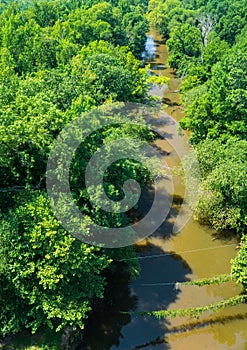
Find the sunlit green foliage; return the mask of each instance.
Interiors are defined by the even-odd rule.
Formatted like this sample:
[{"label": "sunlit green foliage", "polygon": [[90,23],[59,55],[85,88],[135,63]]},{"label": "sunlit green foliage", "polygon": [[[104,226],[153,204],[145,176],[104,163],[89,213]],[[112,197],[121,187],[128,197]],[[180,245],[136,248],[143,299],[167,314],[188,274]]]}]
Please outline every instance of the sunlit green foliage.
[{"label": "sunlit green foliage", "polygon": [[41,325],[46,325],[60,329],[67,325],[83,327],[85,317],[90,307],[90,300],[96,296],[102,298],[104,287],[104,279],[100,276],[100,272],[109,265],[109,261],[105,255],[101,253],[99,248],[89,247],[69,235],[58,223],[54,217],[47,200],[42,193],[29,194],[23,193],[21,199],[17,199],[18,207],[2,218],[0,230],[1,262],[1,298],[4,306],[1,310],[1,331],[3,335],[20,331],[23,326],[32,328],[34,333]]},{"label": "sunlit green foliage", "polygon": [[201,184],[199,202],[195,214],[200,221],[209,224],[217,230],[233,230],[242,233],[247,224],[247,190],[246,186],[247,174],[247,144],[246,140],[240,140],[236,138],[229,138],[226,142],[217,140],[213,141],[209,139],[200,143],[197,147],[197,156],[200,163],[203,180]]},{"label": "sunlit green foliage", "polygon": [[247,290],[247,239],[246,234],[242,236],[242,239],[240,245],[240,249],[238,253],[236,258],[231,261],[232,265],[232,267],[231,271],[234,278],[237,282],[242,284],[245,290]]},{"label": "sunlit green foliage", "polygon": [[[14,2],[1,1],[0,16],[0,111],[1,118],[0,135],[0,213],[1,217],[0,234],[0,280],[1,298],[0,335],[13,334],[25,328],[35,331],[44,325],[59,330],[69,326],[82,329],[94,299],[103,297],[105,283],[104,270],[110,266],[112,260],[135,256],[134,248],[130,247],[120,249],[116,252],[88,246],[75,239],[61,227],[52,212],[45,191],[45,175],[47,159],[53,142],[65,125],[82,113],[107,102],[121,101],[144,102],[148,88],[147,73],[138,60],[144,44],[148,27],[145,17],[146,2],[137,0],[129,1],[122,0],[105,2],[96,0],[82,1],[78,0],[62,1],[58,0],[20,1]],[[149,173],[134,161],[114,165],[106,178],[106,193],[117,201],[122,195],[121,186],[127,178],[138,178],[143,185],[150,179]],[[96,222],[118,227],[129,223],[129,218],[122,213],[113,217],[91,208],[86,191],[75,172],[71,177],[72,189],[78,200],[78,204],[84,213],[91,213]],[[136,137],[150,139],[151,134],[140,128],[132,131],[112,127],[103,133],[99,131],[82,146],[84,153],[78,153],[73,166],[84,163],[96,149],[110,138],[122,133],[123,137],[134,133]],[[132,278],[138,273],[138,263],[125,264]],[[86,231],[91,229],[88,224]]]},{"label": "sunlit green foliage", "polygon": [[222,60],[213,66],[212,71],[212,78],[207,81],[204,87],[195,88],[194,92],[189,92],[185,95],[186,107],[186,116],[181,123],[182,127],[191,129],[193,141],[198,142],[208,136],[210,138],[217,138],[224,133],[228,135],[236,135],[241,138],[246,139],[247,135],[247,117],[246,113],[247,99],[246,91],[247,87],[246,73],[247,69],[247,61],[246,54],[236,46],[231,49],[226,57],[225,55]]}]

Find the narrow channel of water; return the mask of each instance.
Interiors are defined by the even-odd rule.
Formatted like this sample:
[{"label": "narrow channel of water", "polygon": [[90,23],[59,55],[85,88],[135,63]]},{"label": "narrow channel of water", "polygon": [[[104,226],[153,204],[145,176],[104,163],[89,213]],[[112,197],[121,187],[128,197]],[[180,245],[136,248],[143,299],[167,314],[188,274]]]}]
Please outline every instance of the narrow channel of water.
[{"label": "narrow channel of water", "polygon": [[[181,286],[175,289],[175,282],[215,276],[221,274],[230,272],[230,259],[236,255],[235,241],[229,238],[213,239],[213,231],[200,225],[192,219],[187,224],[177,235],[170,234],[176,212],[183,199],[184,193],[184,187],[182,179],[178,176],[174,176],[175,191],[173,209],[170,216],[162,226],[149,238],[142,242],[137,246],[140,256],[141,273],[137,280],[129,283],[126,274],[120,270],[114,277],[108,289],[105,304],[97,308],[95,313],[91,316],[86,329],[84,350],[135,350],[139,349],[176,350],[207,350],[247,350],[247,305],[242,305],[214,314],[207,313],[198,319],[178,318],[171,321],[165,320],[160,321],[153,318],[145,318],[134,315],[121,314],[121,311],[139,311],[186,308],[206,305],[238,294],[241,289],[231,282],[220,286],[207,286],[203,287],[189,286]],[[156,74],[160,74],[170,78],[169,87],[164,87],[163,102],[167,105],[166,112],[178,121],[183,115],[183,110],[181,106],[178,91],[180,82],[173,71],[167,67],[168,52],[166,46],[157,32],[153,29],[148,35],[147,48],[149,52],[152,72]],[[169,166],[173,167],[179,164],[179,157],[166,140],[157,140],[156,145],[163,154]]]}]

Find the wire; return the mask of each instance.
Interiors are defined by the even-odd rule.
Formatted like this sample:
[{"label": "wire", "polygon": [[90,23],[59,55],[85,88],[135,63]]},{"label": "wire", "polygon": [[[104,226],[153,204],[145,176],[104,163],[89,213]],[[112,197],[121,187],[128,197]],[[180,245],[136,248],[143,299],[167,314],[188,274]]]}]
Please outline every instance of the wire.
[{"label": "wire", "polygon": [[235,242],[234,244],[222,245],[214,247],[201,248],[199,249],[183,251],[175,252],[171,252],[163,254],[159,254],[142,256],[132,258],[128,258],[119,260],[120,262],[124,261],[137,260],[141,260],[155,258],[164,257],[172,255],[175,255],[187,253],[191,253],[205,251],[212,250],[216,249],[229,247],[233,246],[237,246]]}]

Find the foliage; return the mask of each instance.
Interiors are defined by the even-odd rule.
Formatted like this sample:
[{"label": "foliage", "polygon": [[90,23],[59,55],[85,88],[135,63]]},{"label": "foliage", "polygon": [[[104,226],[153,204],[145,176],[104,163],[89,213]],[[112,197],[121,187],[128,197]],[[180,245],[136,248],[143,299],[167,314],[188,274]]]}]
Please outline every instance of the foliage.
[{"label": "foliage", "polygon": [[231,281],[231,275],[223,274],[224,275],[219,275],[213,278],[206,278],[198,280],[185,282],[181,283],[184,285],[193,285],[201,287],[202,286],[216,284],[220,284],[225,283]]},{"label": "foliage", "polygon": [[138,314],[142,315],[143,316],[153,316],[159,319],[169,318],[172,319],[176,317],[188,317],[197,318],[202,314],[208,311],[218,312],[219,311],[226,308],[231,306],[235,306],[242,303],[245,303],[247,299],[247,295],[238,295],[240,296],[233,297],[226,300],[222,300],[218,302],[204,306],[192,308],[183,309],[171,310],[163,310],[148,312],[139,312]]},{"label": "foliage", "polygon": [[[139,101],[145,96],[148,86],[146,79],[146,70],[139,67],[139,63],[127,48],[116,48],[110,44],[101,41],[92,43],[87,47],[83,47],[78,55],[73,58],[70,65],[65,66],[64,68],[46,69],[18,78],[7,64],[3,65],[1,89],[2,93],[0,106],[2,121],[0,129],[1,139],[0,143],[1,165],[0,171],[3,176],[2,186],[6,187],[13,186],[24,186],[28,183],[34,187],[41,187],[44,176],[47,156],[52,142],[62,128],[77,115],[93,106],[109,101],[119,100],[132,101]],[[6,60],[8,56],[8,51],[3,51],[3,59]],[[8,87],[12,89],[10,94]]]},{"label": "foliage", "polygon": [[247,239],[246,234],[242,236],[242,239],[240,245],[240,249],[238,253],[236,258],[231,261],[232,266],[231,268],[231,272],[233,276],[237,283],[241,283],[246,291],[247,287]]},{"label": "foliage", "polygon": [[151,24],[157,28],[164,38],[168,38],[173,30],[175,32],[175,28],[183,22],[187,21],[191,24],[195,22],[195,17],[196,11],[189,7],[184,7],[182,1],[178,0],[150,0],[148,7],[148,18]]},{"label": "foliage", "polygon": [[68,10],[63,2],[55,1],[37,1],[31,6],[24,8],[15,3],[9,5],[0,15],[0,46],[9,49],[10,53],[15,61],[15,69],[18,74],[22,74],[28,72],[36,71],[42,68],[56,68],[63,60],[63,64],[68,62],[80,49],[82,45],[86,45],[95,40],[104,40],[116,45],[128,46],[135,56],[140,57],[146,38],[145,34],[148,28],[148,25],[144,15],[144,10],[142,6],[131,6],[128,12],[116,3],[114,7],[111,3],[99,1],[89,6],[76,7],[70,10]]},{"label": "foliage", "polygon": [[12,210],[2,218],[0,232],[1,236],[1,295],[3,307],[1,311],[1,331],[3,335],[19,331],[23,326],[30,327],[34,333],[42,325],[46,325],[52,328],[55,327],[59,330],[67,325],[83,327],[86,314],[90,309],[90,301],[95,297],[103,297],[104,279],[99,273],[109,265],[110,261],[98,248],[86,246],[68,234],[55,219],[44,194],[38,193],[30,194],[26,193],[21,195],[21,199],[17,198],[18,206],[15,210]]},{"label": "foliage", "polygon": [[[12,209],[5,208],[0,228],[1,238],[0,246],[1,266],[0,273],[2,293],[2,305],[0,322],[3,335],[20,331],[22,327],[31,328],[34,332],[44,325],[60,330],[67,326],[79,327],[83,328],[84,322],[93,299],[102,297],[104,289],[104,279],[101,275],[105,268],[109,266],[111,259],[118,259],[122,257],[134,257],[133,247],[121,249],[118,253],[88,246],[75,239],[62,228],[54,217],[45,194],[42,188],[32,188],[30,180],[26,178],[28,191],[23,188],[10,187],[5,191],[21,191],[20,195],[12,195]],[[85,189],[84,176],[85,169],[94,152],[102,145],[121,136],[152,139],[152,133],[139,126],[133,127],[127,126],[121,127],[116,124],[91,134],[80,146],[77,151],[71,167],[71,189],[81,210],[86,216],[83,228],[83,234],[90,233],[90,226],[91,220],[104,226],[111,227],[117,227],[127,225],[129,220],[125,214],[106,213],[100,209],[92,206]],[[150,180],[150,174],[139,163],[128,159],[124,161],[118,161],[109,168],[105,179],[105,191],[108,196],[116,201],[123,197],[122,186],[126,179],[133,178],[143,185]],[[138,272],[138,266],[136,262],[128,265],[127,269],[133,278]],[[130,141],[128,147],[135,147]],[[115,117],[115,123],[119,120]]]},{"label": "foliage", "polygon": [[153,85],[155,84],[161,87],[168,84],[170,80],[169,78],[163,76],[151,75],[150,74],[150,78],[149,76],[147,80],[148,83]]},{"label": "foliage", "polygon": [[[119,101],[145,102],[148,89],[147,72],[138,60],[146,39],[147,23],[145,16],[146,2],[138,0],[113,0],[106,2],[95,0],[80,1],[38,0],[33,1],[19,0],[14,2],[1,1],[0,18],[0,109],[1,116],[0,140],[0,212],[1,216],[0,233],[0,278],[1,300],[0,332],[3,336],[16,333],[26,327],[34,332],[44,326],[60,330],[68,326],[83,328],[94,299],[103,297],[105,285],[104,273],[111,265],[111,261],[136,256],[133,247],[123,248],[116,252],[83,244],[65,232],[52,213],[45,190],[45,178],[46,164],[52,143],[66,124],[82,113],[104,103]],[[107,194],[117,201],[122,195],[122,184],[128,177],[139,179],[143,185],[150,180],[150,174],[136,162],[128,161],[113,165],[105,180]],[[80,148],[84,153],[77,152],[73,166],[85,163],[99,146],[120,135],[151,139],[152,135],[142,128],[123,129],[116,126],[92,135]],[[76,171],[71,176],[72,188],[81,208],[86,214],[90,213],[97,222],[119,226],[128,224],[129,218],[123,214],[108,216],[101,211],[92,209],[83,184]],[[138,274],[139,266],[136,261],[125,266],[132,278]],[[89,223],[84,232],[90,231]]]},{"label": "foliage", "polygon": [[191,58],[192,57],[196,58],[200,57],[201,53],[201,45],[202,47],[201,39],[201,35],[199,30],[187,23],[176,27],[176,31],[172,31],[170,34],[170,38],[167,42],[168,48],[171,53],[169,60],[169,65],[173,68],[177,69],[181,60],[183,61]]},{"label": "foliage", "polygon": [[199,221],[210,225],[217,230],[233,230],[237,232],[243,232],[246,225],[247,215],[246,188],[247,150],[247,144],[245,140],[240,140],[236,138],[230,138],[225,142],[222,140],[215,140],[213,141],[209,139],[199,144],[196,149],[197,157],[200,163],[202,178],[200,190],[199,201],[195,211],[195,215]]}]

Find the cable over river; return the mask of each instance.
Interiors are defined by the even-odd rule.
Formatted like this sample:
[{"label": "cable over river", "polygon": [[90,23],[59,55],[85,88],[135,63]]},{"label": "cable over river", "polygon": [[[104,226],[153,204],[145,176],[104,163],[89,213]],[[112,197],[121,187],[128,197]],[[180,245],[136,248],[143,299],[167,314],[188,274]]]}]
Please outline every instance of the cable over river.
[{"label": "cable over river", "polygon": [[[178,234],[171,234],[171,228],[184,197],[185,190],[181,176],[173,175],[173,181],[175,188],[173,207],[169,216],[162,226],[151,236],[137,246],[141,271],[138,279],[129,282],[125,272],[120,269],[111,280],[103,305],[97,306],[89,319],[85,332],[83,350],[135,350],[139,349],[150,350],[199,350],[247,350],[247,304],[228,308],[223,311],[213,314],[209,312],[197,319],[183,318],[178,318],[171,320],[158,320],[151,317],[146,318],[131,313],[137,311],[151,311],[163,309],[175,309],[195,307],[209,304],[238,295],[241,289],[232,282],[222,284],[201,287],[178,284],[180,282],[230,273],[230,260],[235,257],[237,242],[232,238],[216,238],[213,231],[200,225],[191,218],[187,224]],[[157,32],[153,29],[148,35],[146,49],[146,58],[151,65],[152,73],[170,78],[169,86],[164,86],[161,90],[153,89],[152,94],[162,94],[162,100],[167,107],[165,111],[177,121],[184,116],[178,93],[180,81],[172,69],[167,68],[168,51],[166,46]],[[172,168],[179,165],[179,156],[166,140],[156,140],[155,145],[164,156],[167,164]],[[128,310],[130,313],[120,313]]]}]

